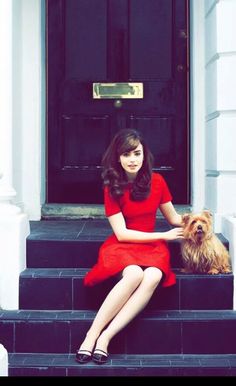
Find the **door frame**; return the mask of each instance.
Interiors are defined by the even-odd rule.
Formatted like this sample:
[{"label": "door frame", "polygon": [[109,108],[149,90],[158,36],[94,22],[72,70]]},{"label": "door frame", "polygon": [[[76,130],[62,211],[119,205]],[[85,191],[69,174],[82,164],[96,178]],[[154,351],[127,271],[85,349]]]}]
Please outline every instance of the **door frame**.
[{"label": "door frame", "polygon": [[[71,23],[64,25],[65,21],[63,14],[71,11],[64,0],[58,0],[53,3],[47,2],[48,22],[47,41],[48,56],[47,60],[48,72],[48,117],[47,121],[48,127],[47,146],[48,156],[47,173],[48,177],[47,196],[47,204],[61,203],[67,205],[73,203],[77,204],[88,203],[92,205],[96,203],[103,204],[101,187],[96,189],[100,184],[99,172],[92,165],[99,165],[98,155],[95,162],[91,152],[90,163],[87,157],[83,158],[83,148],[79,159],[78,150],[82,147],[81,137],[87,143],[84,126],[87,122],[80,124],[81,116],[89,114],[88,119],[92,118],[92,114],[100,114],[112,117],[119,110],[111,112],[111,104],[108,100],[98,103],[93,103],[87,84],[82,87],[83,75],[73,72],[68,74],[64,66],[67,47],[74,46],[70,24],[74,25],[76,21],[71,14]],[[173,202],[184,205],[188,205],[190,201],[189,152],[189,66],[189,32],[188,28],[189,14],[189,0],[173,0],[173,2],[165,4],[165,8],[168,13],[168,32],[171,27],[173,32],[172,47],[172,54],[168,53],[166,64],[171,74],[163,72],[161,63],[157,67],[162,71],[161,79],[156,67],[156,75],[144,77],[152,86],[143,101],[135,104],[138,108],[135,114],[134,101],[124,103],[124,108],[118,112],[124,115],[134,114],[137,125],[142,131],[142,123],[152,145],[153,140],[157,142],[153,149],[156,159],[155,168],[159,165],[173,193]],[[148,117],[152,115],[163,115],[169,118],[168,123],[171,128],[166,127],[166,132],[168,145],[162,147],[161,143],[157,138],[163,128],[160,124],[161,119],[157,119],[152,131],[146,119],[141,120],[143,114]],[[104,147],[110,128],[108,123],[103,124],[103,133],[99,143]],[[69,87],[76,88],[76,94],[72,91],[73,98],[69,104],[67,94]],[[73,42],[65,45],[66,30]],[[68,62],[75,64],[77,59],[70,60],[71,51],[68,47]],[[173,96],[168,103],[164,103],[165,97],[172,92]],[[118,10],[118,8],[109,7],[115,14],[109,14],[112,20]],[[86,81],[93,79],[92,74],[85,71]],[[64,93],[61,89],[61,85],[65,85],[66,94],[65,104],[63,97]],[[133,3],[133,12],[140,16],[140,10],[138,11]],[[109,80],[109,66],[107,74],[102,72],[103,76]],[[153,29],[152,35],[153,43],[155,48],[155,33]],[[107,2],[102,6],[102,12],[106,12]],[[159,91],[152,93],[154,83]],[[81,32],[77,25],[76,35],[80,36]],[[160,52],[162,39],[156,49]],[[124,17],[126,21],[126,13],[129,9],[124,8]],[[170,13],[173,6],[172,27]],[[81,106],[79,95],[84,95]],[[75,7],[74,12],[78,12],[79,18],[79,8]],[[58,38],[63,44],[58,46]],[[60,87],[60,100],[57,96]],[[102,107],[103,103],[103,111],[99,110],[98,106]],[[77,144],[72,146],[73,139]],[[109,55],[113,56],[113,48]],[[157,81],[152,83],[154,77]],[[98,150],[100,156],[101,146]],[[142,49],[146,50],[144,44]],[[158,134],[154,132],[155,127]],[[170,165],[169,168],[163,165]],[[82,35],[86,31],[82,30]],[[167,31],[167,36],[171,37]],[[166,87],[165,92],[162,87]],[[74,106],[71,110],[69,106]],[[163,105],[161,109],[157,108]],[[87,54],[85,50],[85,58]],[[184,63],[181,67],[180,63]],[[72,64],[69,68],[73,68]]]},{"label": "door frame", "polygon": [[[33,78],[38,80],[35,85],[36,91],[34,95],[34,104],[32,105],[31,81],[26,76],[22,85],[21,91],[24,98],[21,99],[21,107],[24,115],[24,111],[28,111],[28,106],[32,106],[32,110],[24,130],[24,142],[27,147],[27,151],[22,151],[21,163],[25,165],[31,165],[32,174],[36,188],[32,196],[32,180],[28,178],[27,174],[23,176],[21,183],[15,186],[17,191],[22,191],[20,200],[31,220],[39,220],[41,216],[41,206],[47,202],[46,193],[47,176],[45,166],[47,162],[47,149],[46,136],[47,132],[46,121],[46,86],[45,88],[46,69],[45,54],[46,50],[45,31],[46,17],[45,4],[46,0],[35,2],[21,2],[21,12],[23,20],[30,16],[32,22],[24,27],[21,32],[21,39],[24,43],[20,53],[22,68],[28,68],[31,73],[38,75]],[[190,120],[190,128],[189,130],[191,139],[190,150],[190,205],[195,209],[204,207],[205,201],[205,193],[204,189],[205,177],[205,160],[204,151],[199,153],[200,148],[204,149],[205,124],[204,103],[204,76],[205,72],[204,63],[204,0],[190,0],[190,104],[189,108]],[[32,40],[33,38],[35,57],[32,61],[32,53],[23,47],[32,47]],[[27,146],[27,143],[33,143],[35,146]]]}]

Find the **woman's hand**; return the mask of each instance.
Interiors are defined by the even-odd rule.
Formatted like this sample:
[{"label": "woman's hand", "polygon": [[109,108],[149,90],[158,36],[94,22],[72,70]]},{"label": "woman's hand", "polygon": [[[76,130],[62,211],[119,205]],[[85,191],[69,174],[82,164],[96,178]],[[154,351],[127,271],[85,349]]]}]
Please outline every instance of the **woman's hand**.
[{"label": "woman's hand", "polygon": [[182,239],[183,237],[183,228],[181,227],[177,227],[170,230],[171,231],[164,232],[164,239],[167,241],[178,239]]}]

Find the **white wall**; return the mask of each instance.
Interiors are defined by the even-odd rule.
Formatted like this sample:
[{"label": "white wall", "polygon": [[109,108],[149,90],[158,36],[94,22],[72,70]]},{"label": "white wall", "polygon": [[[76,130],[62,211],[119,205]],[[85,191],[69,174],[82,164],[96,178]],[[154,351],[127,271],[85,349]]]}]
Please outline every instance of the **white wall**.
[{"label": "white wall", "polygon": [[205,152],[202,150],[205,146],[205,51],[204,15],[205,16],[204,0],[190,0],[190,99],[191,103],[190,110],[190,124],[191,152],[190,156],[191,168],[191,199],[192,209],[195,213],[201,211],[205,206]]},{"label": "white wall", "polygon": [[13,32],[14,40],[13,53],[15,60],[15,64],[13,69],[14,89],[14,156],[14,179],[13,184],[17,193],[15,203],[23,209],[29,216],[31,220],[39,220],[41,216],[41,203],[45,201],[45,89],[45,47],[44,22],[44,0],[14,0],[14,28]]},{"label": "white wall", "polygon": [[220,0],[218,1],[206,1],[205,6],[205,34],[206,48],[205,53],[206,75],[206,145],[205,149],[206,157],[206,207],[212,210],[215,215],[215,231],[221,231],[222,223],[221,224],[222,216],[236,213],[236,153],[235,149],[236,137],[236,78],[235,74],[236,62],[236,25],[235,21],[236,13],[236,0]]}]

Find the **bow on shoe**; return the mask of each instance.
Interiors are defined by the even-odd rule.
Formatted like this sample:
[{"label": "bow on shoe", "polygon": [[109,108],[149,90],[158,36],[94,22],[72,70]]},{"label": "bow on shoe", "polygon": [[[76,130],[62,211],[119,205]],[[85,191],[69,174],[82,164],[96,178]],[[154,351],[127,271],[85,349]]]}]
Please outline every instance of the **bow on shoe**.
[{"label": "bow on shoe", "polygon": [[92,352],[87,350],[77,350],[76,353],[76,360],[78,363],[82,363],[83,364],[89,362],[92,358]]},{"label": "bow on shoe", "polygon": [[107,362],[109,354],[108,353],[104,351],[99,349],[95,349],[92,355],[92,359],[95,363],[99,364],[103,364]]}]

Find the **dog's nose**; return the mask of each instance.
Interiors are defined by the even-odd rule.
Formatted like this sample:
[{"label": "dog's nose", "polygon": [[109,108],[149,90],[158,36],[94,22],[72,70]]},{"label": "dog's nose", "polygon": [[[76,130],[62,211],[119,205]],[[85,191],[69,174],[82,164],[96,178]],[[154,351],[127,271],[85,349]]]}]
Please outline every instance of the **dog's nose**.
[{"label": "dog's nose", "polygon": [[202,230],[202,225],[198,225],[197,228],[198,230]]}]

